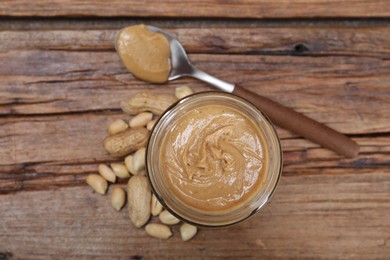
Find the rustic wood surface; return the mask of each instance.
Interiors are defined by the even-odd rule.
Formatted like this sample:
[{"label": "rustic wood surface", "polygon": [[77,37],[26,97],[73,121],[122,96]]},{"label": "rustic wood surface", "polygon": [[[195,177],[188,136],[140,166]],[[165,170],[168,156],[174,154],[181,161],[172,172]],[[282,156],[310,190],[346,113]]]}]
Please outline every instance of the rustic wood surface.
[{"label": "rustic wood surface", "polygon": [[[223,5],[221,1],[197,2],[171,1],[169,5],[159,1],[140,2],[116,1],[105,4],[95,1],[27,1],[18,0],[0,2],[0,15],[5,16],[0,22],[0,197],[0,259],[53,258],[151,259],[158,258],[260,258],[389,259],[390,251],[390,6],[389,1],[230,1]],[[162,26],[179,37],[196,66],[227,81],[239,84],[297,110],[353,138],[362,148],[357,158],[346,159],[288,131],[277,128],[283,146],[284,166],[283,177],[272,202],[250,220],[232,227],[214,230],[204,229],[190,242],[181,242],[175,226],[173,239],[161,241],[148,237],[143,230],[132,227],[125,211],[116,214],[110,206],[107,197],[94,194],[85,184],[86,174],[96,172],[98,163],[117,161],[105,153],[102,146],[108,124],[118,118],[130,119],[119,108],[119,101],[140,91],[173,93],[175,86],[188,85],[196,91],[212,90],[209,86],[191,79],[181,79],[158,87],[135,79],[122,66],[113,46],[113,40],[119,28],[141,22]],[[230,18],[290,18],[268,20]],[[337,20],[313,18],[339,17]]]}]

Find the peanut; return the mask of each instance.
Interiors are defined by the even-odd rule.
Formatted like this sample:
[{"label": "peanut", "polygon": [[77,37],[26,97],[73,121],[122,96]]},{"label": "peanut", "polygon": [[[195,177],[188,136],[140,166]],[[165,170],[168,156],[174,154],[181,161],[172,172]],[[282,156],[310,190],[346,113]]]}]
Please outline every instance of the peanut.
[{"label": "peanut", "polygon": [[106,180],[101,176],[97,174],[90,174],[86,179],[87,184],[93,188],[93,189],[96,193],[104,195],[106,192],[108,185]]},{"label": "peanut", "polygon": [[117,119],[109,125],[108,130],[110,134],[116,134],[123,131],[127,129],[128,127],[127,123],[123,120],[121,119]]},{"label": "peanut", "polygon": [[147,125],[148,122],[152,120],[153,116],[153,114],[149,112],[142,112],[132,118],[131,119],[129,122],[129,126],[132,128],[142,127]]},{"label": "peanut", "polygon": [[134,171],[132,167],[133,155],[129,155],[125,158],[124,162],[127,169],[131,174],[134,174]]},{"label": "peanut", "polygon": [[150,217],[151,190],[149,186],[147,178],[144,176],[134,176],[129,179],[128,185],[128,208],[129,216],[131,220],[136,227],[140,227],[147,223]]},{"label": "peanut", "polygon": [[181,99],[194,93],[192,89],[186,86],[180,86],[182,87],[177,87],[175,90],[175,96],[179,99]]},{"label": "peanut", "polygon": [[124,205],[125,203],[125,199],[126,195],[125,191],[121,188],[119,187],[115,187],[111,195],[111,205],[118,211],[120,211]]},{"label": "peanut", "polygon": [[119,178],[126,178],[130,177],[130,175],[126,167],[123,163],[111,163],[110,165],[115,175]]},{"label": "peanut", "polygon": [[158,201],[156,196],[153,193],[151,201],[151,212],[152,216],[158,216],[161,212],[163,209],[163,208],[162,204]]},{"label": "peanut", "polygon": [[136,128],[132,129],[128,129],[122,132],[106,137],[104,141],[104,146],[107,152],[109,152],[111,156],[116,157],[121,157],[129,154],[145,146],[148,140],[149,132],[146,128]]},{"label": "peanut", "polygon": [[107,165],[103,164],[99,164],[98,169],[99,174],[106,180],[112,183],[115,183],[116,179],[116,177],[113,171]]},{"label": "peanut", "polygon": [[172,225],[178,224],[181,221],[169,212],[170,211],[164,210],[159,214],[159,218],[160,220],[163,224]]},{"label": "peanut", "polygon": [[145,164],[146,148],[144,147],[135,152],[133,156],[132,163],[132,173],[135,174],[142,174],[142,170],[145,169]]},{"label": "peanut", "polygon": [[151,131],[152,130],[154,126],[157,121],[158,120],[152,120],[148,122],[146,127],[147,129],[147,130]]},{"label": "peanut", "polygon": [[180,231],[181,237],[183,241],[187,241],[194,237],[196,235],[197,231],[197,227],[189,224],[187,223],[183,223],[180,228]]},{"label": "peanut", "polygon": [[178,100],[175,96],[167,94],[159,94],[143,93],[139,93],[125,101],[121,101],[121,107],[124,112],[128,114],[135,115],[145,111],[151,112],[156,115],[160,115],[172,104]]},{"label": "peanut", "polygon": [[145,229],[147,234],[148,234],[153,237],[161,239],[167,239],[171,237],[172,235],[172,233],[169,227],[165,225],[157,223],[151,223],[147,225],[146,225]]}]

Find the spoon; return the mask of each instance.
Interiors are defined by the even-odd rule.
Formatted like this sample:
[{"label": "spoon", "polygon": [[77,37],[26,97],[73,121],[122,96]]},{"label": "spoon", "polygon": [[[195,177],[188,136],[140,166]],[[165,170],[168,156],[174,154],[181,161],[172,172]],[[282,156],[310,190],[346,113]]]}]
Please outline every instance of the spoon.
[{"label": "spoon", "polygon": [[149,31],[160,33],[166,37],[170,46],[171,71],[168,80],[174,80],[186,76],[195,78],[214,86],[220,90],[238,95],[250,101],[270,118],[272,122],[279,126],[289,130],[338,153],[347,157],[353,157],[357,156],[359,152],[359,148],[358,144],[346,136],[340,133],[289,108],[248,90],[236,84],[232,84],[219,79],[204,72],[198,69],[192,65],[182,45],[176,37],[165,31],[157,27],[147,25]]}]

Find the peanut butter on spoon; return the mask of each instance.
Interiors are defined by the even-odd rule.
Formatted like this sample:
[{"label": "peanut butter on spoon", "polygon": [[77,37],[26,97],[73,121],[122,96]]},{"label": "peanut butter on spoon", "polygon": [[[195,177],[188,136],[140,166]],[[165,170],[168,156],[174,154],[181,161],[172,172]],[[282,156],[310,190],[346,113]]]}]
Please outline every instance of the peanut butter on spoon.
[{"label": "peanut butter on spoon", "polygon": [[159,33],[149,31],[144,24],[127,27],[120,31],[116,40],[116,49],[124,65],[133,75],[142,80],[153,83],[163,83],[167,81],[171,70],[170,57],[170,48],[169,43],[166,37]]}]

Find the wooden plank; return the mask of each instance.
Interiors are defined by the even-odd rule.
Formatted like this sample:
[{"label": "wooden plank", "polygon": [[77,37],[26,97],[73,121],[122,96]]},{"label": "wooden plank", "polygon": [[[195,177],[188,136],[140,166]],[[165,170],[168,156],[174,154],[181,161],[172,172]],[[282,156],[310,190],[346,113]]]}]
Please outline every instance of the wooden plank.
[{"label": "wooden plank", "polygon": [[[110,117],[108,113],[99,115],[82,115],[58,116],[32,117],[21,119],[19,118],[2,120],[2,127],[0,142],[1,148],[0,152],[1,162],[2,165],[42,162],[51,162],[72,161],[70,162],[97,161],[107,159],[102,142],[104,138],[108,133],[106,126],[116,117]],[[25,147],[27,143],[30,147]]]},{"label": "wooden plank", "polygon": [[[178,37],[185,47],[186,51],[190,53],[269,54],[290,55],[342,55],[365,56],[378,56],[384,58],[390,58],[390,27],[338,27],[334,26],[316,27],[293,27],[288,26],[280,28],[223,28],[215,27],[201,28],[197,27],[191,28],[179,28],[163,27]],[[0,31],[1,50],[19,49],[24,50],[28,49],[51,50],[78,50],[101,51],[114,50],[114,42],[115,36],[120,28],[127,25],[120,23],[117,29],[106,30],[75,30],[70,28],[63,30],[32,30]],[[134,24],[129,22],[127,26]]]},{"label": "wooden plank", "polygon": [[111,208],[108,198],[95,194],[87,187],[62,188],[51,191],[26,192],[0,196],[0,256],[8,255],[17,259],[34,258],[45,258],[66,259],[74,257],[112,259],[144,258],[148,259],[192,257],[201,259],[208,258],[229,257],[238,259],[245,258],[293,258],[328,259],[343,258],[386,259],[390,254],[390,174],[379,171],[374,175],[370,173],[336,175],[296,176],[283,177],[272,201],[259,213],[252,218],[235,226],[219,229],[200,229],[196,237],[190,242],[180,242],[177,225],[173,229],[174,237],[167,241],[162,241],[148,237],[143,229],[138,229],[132,226],[125,210],[118,213]]},{"label": "wooden plank", "polygon": [[[55,116],[44,116],[8,118],[2,120],[0,128],[0,193],[11,193],[16,191],[50,189],[58,187],[80,185],[85,178],[85,174],[97,172],[97,164],[113,162],[118,160],[107,155],[102,146],[103,139],[107,134],[106,126],[115,119],[120,118],[128,119],[130,116],[125,116],[121,113],[105,113],[101,114],[82,114]],[[390,137],[385,135],[373,137],[363,137],[354,138],[361,146],[361,154],[355,159],[346,159],[309,141],[298,138],[285,130],[277,129],[282,141],[285,175],[330,174],[339,174],[347,171],[354,172],[362,172],[358,169],[364,168],[363,172],[370,172],[374,173],[379,170],[385,170],[390,171]]]},{"label": "wooden plank", "polygon": [[133,17],[205,17],[240,18],[302,18],[325,17],[390,17],[390,8],[387,1],[381,0],[362,1],[358,0],[343,1],[337,0],[321,0],[283,1],[247,0],[222,2],[217,0],[213,0],[205,2],[190,0],[185,1],[173,0],[169,1],[169,3],[156,0],[140,1],[134,1],[114,0],[109,2],[88,0],[83,1],[73,0],[62,1],[60,0],[42,0],[38,2],[33,2],[25,0],[3,0],[0,4],[0,15],[12,17],[27,16],[46,16],[50,17],[63,16],[83,16],[116,17],[130,16]]},{"label": "wooden plank", "polygon": [[[118,118],[126,119],[131,117],[121,114],[78,115],[30,117],[26,118],[11,118],[3,119],[0,128],[0,165],[4,166],[3,172],[12,173],[15,167],[20,172],[25,171],[47,173],[62,173],[67,174],[74,164],[79,171],[70,170],[71,174],[87,172],[92,168],[84,169],[77,164],[96,163],[103,161],[111,161],[116,160],[106,154],[102,144],[104,138],[108,135],[107,130],[108,124]],[[340,163],[340,165],[327,163],[329,167],[344,166],[355,161],[351,159],[339,160],[341,157],[330,151],[321,148],[309,141],[295,137],[290,137],[288,132],[277,129],[282,142],[283,150],[290,153],[285,159],[285,164],[289,166],[289,162],[304,163],[303,168],[307,167],[310,160],[314,164],[319,163],[315,160],[323,159],[336,160],[332,163]],[[362,146],[361,151],[364,155],[377,154],[377,164],[388,162],[388,157],[386,161],[386,153],[390,152],[390,137],[385,135],[376,137],[362,137],[354,139]],[[40,169],[36,163],[47,165],[50,171]],[[383,158],[379,156],[383,152]],[[9,168],[9,164],[14,166]],[[362,158],[356,158],[357,161]]]},{"label": "wooden plank", "polygon": [[[390,60],[374,57],[329,56],[313,57],[309,56],[239,55],[226,55],[194,54],[189,56],[196,66],[224,80],[242,85],[254,91],[295,109],[342,132],[350,134],[377,133],[389,132],[390,127],[389,101],[390,97]],[[27,115],[100,111],[110,109],[118,110],[120,100],[139,91],[173,92],[172,86],[186,84],[198,91],[212,89],[204,84],[192,79],[182,79],[158,87],[135,79],[123,67],[116,53],[112,52],[88,52],[13,50],[0,53],[0,59],[9,61],[6,66],[0,66],[0,115]]]},{"label": "wooden plank", "polygon": [[226,28],[275,28],[279,29],[286,28],[327,28],[368,28],[389,27],[388,19],[363,19],[359,18],[339,19],[316,18],[314,19],[254,19],[249,18],[243,19],[233,19],[205,17],[199,19],[191,18],[183,19],[164,17],[156,17],[152,18],[144,17],[117,17],[113,18],[109,17],[84,17],[81,19],[78,17],[59,17],[51,18],[49,23],[48,18],[42,17],[3,17],[0,26],[0,31],[21,30],[25,31],[34,30],[105,30],[116,30],[128,26],[142,23],[151,24],[163,28],[177,29],[184,28]]}]

